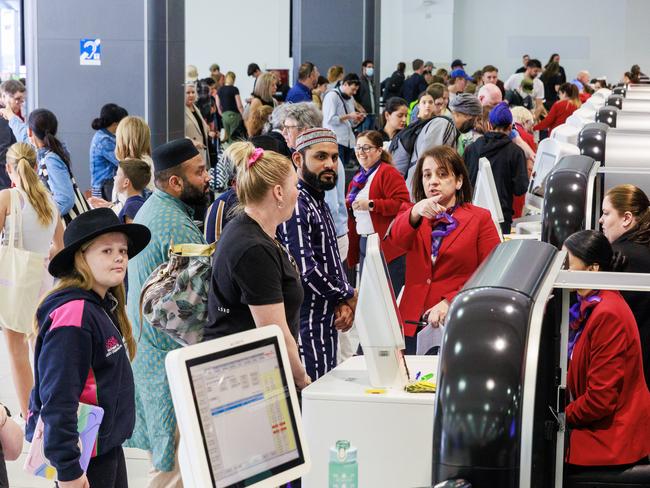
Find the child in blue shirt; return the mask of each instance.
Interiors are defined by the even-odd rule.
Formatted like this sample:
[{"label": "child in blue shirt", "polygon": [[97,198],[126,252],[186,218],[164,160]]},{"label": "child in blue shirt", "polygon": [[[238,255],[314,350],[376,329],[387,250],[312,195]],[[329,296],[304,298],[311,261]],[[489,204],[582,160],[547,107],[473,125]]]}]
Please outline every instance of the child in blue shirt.
[{"label": "child in blue shirt", "polygon": [[117,194],[125,196],[125,203],[119,214],[119,218],[122,223],[131,223],[146,199],[143,194],[144,190],[151,179],[151,167],[144,161],[136,159],[129,159],[119,163],[118,169],[115,178],[115,186]]}]

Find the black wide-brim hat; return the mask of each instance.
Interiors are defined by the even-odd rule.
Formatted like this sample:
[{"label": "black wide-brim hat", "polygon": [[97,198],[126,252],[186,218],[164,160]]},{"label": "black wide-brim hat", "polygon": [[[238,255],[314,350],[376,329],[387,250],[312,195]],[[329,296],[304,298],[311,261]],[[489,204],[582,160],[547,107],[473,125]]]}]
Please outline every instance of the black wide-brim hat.
[{"label": "black wide-brim hat", "polygon": [[108,208],[99,208],[85,212],[70,222],[64,233],[64,248],[53,257],[48,266],[48,271],[53,277],[60,278],[70,273],[74,267],[74,256],[82,245],[104,234],[115,232],[126,234],[128,241],[128,257],[133,258],[147,246],[151,238],[151,232],[146,226],[139,224],[122,224],[116,214]]}]

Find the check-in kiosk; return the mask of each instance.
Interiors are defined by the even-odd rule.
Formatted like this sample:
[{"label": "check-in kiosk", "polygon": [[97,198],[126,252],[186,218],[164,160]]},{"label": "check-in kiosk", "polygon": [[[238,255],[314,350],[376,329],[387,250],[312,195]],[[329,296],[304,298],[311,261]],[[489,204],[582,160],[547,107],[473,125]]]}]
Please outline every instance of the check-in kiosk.
[{"label": "check-in kiosk", "polygon": [[449,310],[438,365],[438,383],[434,416],[432,484],[462,479],[473,488],[588,488],[638,488],[650,486],[650,464],[604,470],[586,468],[580,472],[564,473],[565,441],[565,408],[569,401],[566,389],[567,354],[570,290],[583,288],[650,291],[650,275],[561,271],[567,255],[551,244],[525,240],[504,242],[493,252],[456,297]]},{"label": "check-in kiosk", "polygon": [[[632,98],[619,95],[611,95],[607,100],[606,105],[613,106],[626,111],[646,112],[650,112],[650,96],[646,97],[638,97]],[[647,95],[650,95],[649,91]]]},{"label": "check-in kiosk", "polygon": [[645,192],[650,194],[650,131],[643,131],[612,128],[602,123],[593,123],[585,126],[580,133],[578,140],[578,145],[581,154],[589,156],[602,164],[598,172],[603,174],[601,190],[603,192],[616,185],[630,183],[632,179],[634,184]]},{"label": "check-in kiosk", "polygon": [[595,113],[595,122],[605,123],[612,128],[650,131],[650,112],[641,112],[622,110],[615,106],[603,106]]},{"label": "check-in kiosk", "polygon": [[591,157],[583,155],[572,155],[563,158],[548,176],[542,215],[541,240],[560,248],[565,239],[576,231],[595,228],[599,216],[600,200],[599,186],[596,181],[600,164]]}]

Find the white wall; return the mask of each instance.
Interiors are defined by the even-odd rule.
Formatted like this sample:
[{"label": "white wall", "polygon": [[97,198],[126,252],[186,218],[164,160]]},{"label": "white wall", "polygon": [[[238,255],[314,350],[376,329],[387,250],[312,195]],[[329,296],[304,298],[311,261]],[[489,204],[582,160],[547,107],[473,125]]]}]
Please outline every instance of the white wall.
[{"label": "white wall", "polygon": [[467,70],[472,72],[489,63],[500,68],[500,77],[505,80],[521,63],[521,54],[526,53],[539,59],[545,65],[551,53],[558,52],[569,80],[573,79],[579,70],[587,69],[593,77],[606,75],[609,82],[616,82],[633,63],[638,63],[646,70],[650,69],[650,53],[647,48],[650,42],[647,20],[650,16],[650,2],[643,0],[596,0],[586,1],[548,0],[540,1],[506,0],[493,1],[455,0],[454,31],[454,53],[468,63]]},{"label": "white wall", "polygon": [[446,67],[453,58],[454,0],[437,0],[430,5],[422,0],[381,0],[381,59],[380,74],[381,80],[391,75],[396,68],[397,63],[401,61],[405,62],[407,66],[407,73],[411,72],[411,62],[417,58],[432,62],[438,67]]},{"label": "white wall", "polygon": [[253,79],[246,76],[246,70],[249,63],[256,62],[262,70],[277,68],[291,70],[292,66],[289,54],[289,10],[290,0],[189,0],[185,2],[186,14],[186,64],[192,64],[197,66],[201,78],[209,75],[209,67],[213,62],[219,64],[222,72],[233,71],[237,76],[236,85],[245,99],[252,91]]},{"label": "white wall", "polygon": [[[399,61],[405,61],[409,72],[411,60],[418,58],[433,61],[435,65],[447,68],[452,59],[460,57],[468,64],[467,69],[470,73],[489,63],[498,66],[503,80],[520,65],[522,52],[538,57],[544,65],[552,52],[559,52],[568,77],[572,79],[579,69],[588,69],[593,76],[607,75],[609,82],[616,82],[633,63],[639,63],[646,73],[650,72],[650,29],[647,22],[650,17],[650,0],[382,0],[380,80],[390,75]],[[207,76],[209,64],[219,62],[223,72],[231,70],[238,74],[237,85],[245,96],[252,90],[252,79],[245,76],[247,64],[254,61],[262,68],[292,68],[289,52],[289,0],[188,0],[186,4],[186,64],[196,64],[201,76]],[[314,26],[324,29],[328,26]]]}]

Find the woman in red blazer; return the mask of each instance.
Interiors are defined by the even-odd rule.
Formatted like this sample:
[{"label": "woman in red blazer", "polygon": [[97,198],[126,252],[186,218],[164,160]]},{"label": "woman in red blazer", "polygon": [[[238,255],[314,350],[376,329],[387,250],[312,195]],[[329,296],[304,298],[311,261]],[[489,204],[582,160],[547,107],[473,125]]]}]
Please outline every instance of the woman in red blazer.
[{"label": "woman in red blazer", "polygon": [[[363,260],[365,246],[362,245],[361,238],[376,232],[382,239],[403,203],[409,202],[410,198],[403,176],[392,165],[392,157],[382,149],[383,139],[379,131],[364,131],[357,138],[355,152],[361,168],[350,183],[346,199],[347,208],[351,214],[348,219],[349,248],[347,257],[348,265],[352,267]],[[403,260],[397,261],[404,251],[382,240],[381,245],[396,294],[398,294],[403,284],[404,266]]]},{"label": "woman in red blazer", "polygon": [[472,193],[468,175],[463,161],[456,151],[447,146],[438,146],[424,152],[417,163],[413,180],[413,196],[417,203],[403,205],[386,238],[388,243],[407,252],[406,283],[399,307],[402,318],[405,322],[404,330],[407,341],[407,352],[413,349],[416,326],[407,322],[419,321],[423,316],[436,327],[442,324],[446,316],[450,303],[479,265],[500,242],[496,227],[489,211],[471,204]]},{"label": "woman in red blazer", "polygon": [[[572,309],[569,342],[569,361],[567,383],[570,394],[570,402],[566,409],[566,420],[571,433],[567,462],[574,465],[589,466],[603,466],[633,464],[650,454],[650,393],[645,382],[639,333],[633,314],[619,291],[577,290],[578,302]],[[605,236],[598,231],[588,230],[572,234],[563,244],[569,255],[569,269],[582,271],[607,271],[612,269],[613,251]]]},{"label": "woman in red blazer", "polygon": [[554,128],[564,123],[571,114],[581,106],[581,102],[579,96],[578,88],[571,83],[563,83],[558,89],[559,101],[555,102],[547,116],[540,122],[534,126],[534,130],[548,130],[550,134]]}]

